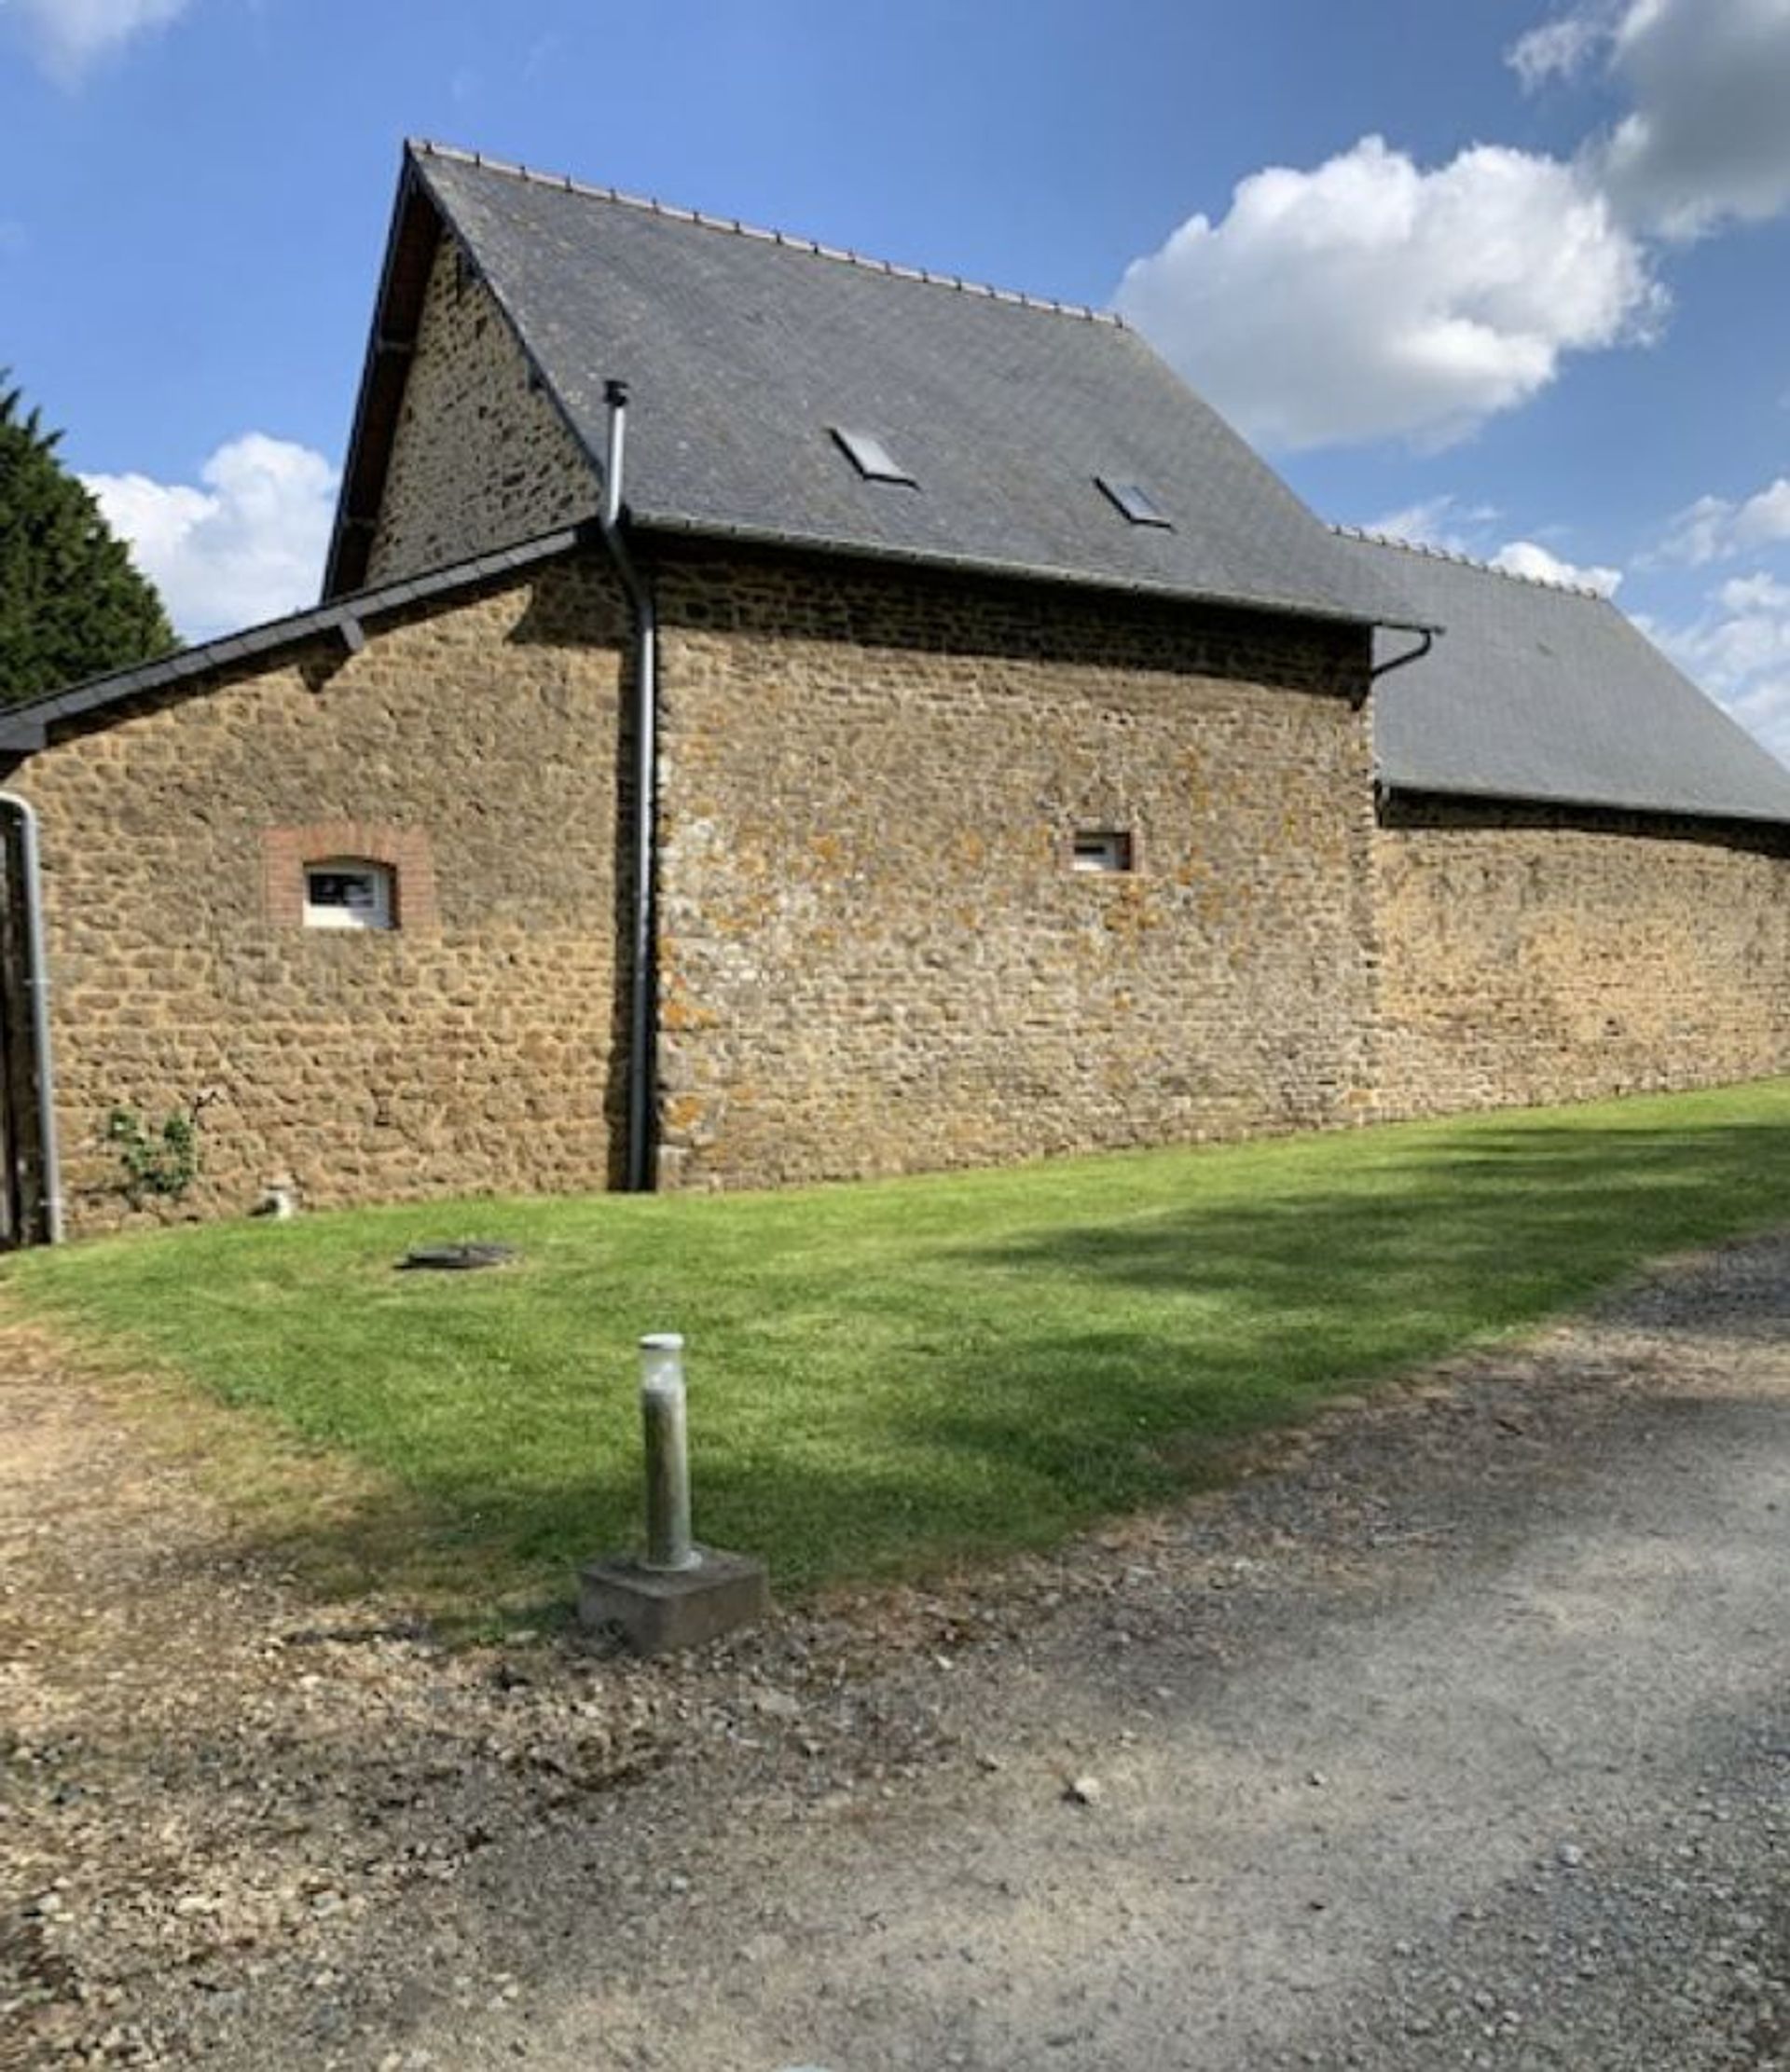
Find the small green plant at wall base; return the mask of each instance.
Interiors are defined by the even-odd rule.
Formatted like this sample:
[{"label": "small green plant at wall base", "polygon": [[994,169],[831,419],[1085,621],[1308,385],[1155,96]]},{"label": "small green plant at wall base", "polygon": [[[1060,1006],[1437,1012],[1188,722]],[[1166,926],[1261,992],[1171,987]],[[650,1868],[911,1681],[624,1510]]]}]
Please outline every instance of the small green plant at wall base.
[{"label": "small green plant at wall base", "polygon": [[105,1132],[106,1140],[116,1147],[123,1173],[118,1188],[132,1208],[141,1208],[151,1198],[179,1201],[190,1189],[199,1171],[197,1111],[170,1113],[153,1133],[140,1114],[120,1105],[110,1112]]}]

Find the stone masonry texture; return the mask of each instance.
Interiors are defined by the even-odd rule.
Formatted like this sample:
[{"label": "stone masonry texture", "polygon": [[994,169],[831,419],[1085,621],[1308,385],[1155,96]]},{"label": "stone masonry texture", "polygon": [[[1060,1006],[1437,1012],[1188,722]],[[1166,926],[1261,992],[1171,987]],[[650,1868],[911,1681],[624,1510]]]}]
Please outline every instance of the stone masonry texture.
[{"label": "stone masonry texture", "polygon": [[1374,849],[1381,965],[1382,1104],[1387,1113],[1431,1114],[1743,1081],[1790,1070],[1790,830],[1454,799],[1398,799],[1387,805]]},{"label": "stone masonry texture", "polygon": [[[1790,830],[1402,796],[1374,805],[1366,631],[1302,619],[647,536],[661,625],[655,1091],[659,1184],[698,1187],[775,1185],[1729,1081],[1790,1070]],[[41,811],[61,1137],[75,1230],[126,1221],[108,1115],[199,1113],[201,1173],[178,1214],[241,1214],[288,1174],[309,1206],[471,1193],[595,1190],[620,1178],[627,1013],[628,614],[597,550],[374,621],[358,654],[328,638],[64,729],[7,779]],[[432,266],[367,571],[373,585],[445,566],[590,515],[595,474],[449,235]],[[305,866],[344,858],[392,871],[396,926],[385,932],[306,927]],[[1122,837],[1132,868],[1109,874],[1073,869],[1077,835]]]},{"label": "stone masonry texture", "polygon": [[[662,1186],[774,1185],[1745,1079],[1790,1068],[1790,831],[1445,800],[1372,801],[1364,633],[1300,620],[659,541],[654,558],[662,630],[656,1095]],[[42,813],[61,1133],[76,1231],[127,1220],[105,1118],[121,1106],[153,1126],[200,1104],[201,1176],[179,1214],[241,1214],[286,1173],[309,1206],[492,1191],[573,1192],[616,1184],[622,1142],[629,796],[625,611],[600,551],[374,621],[358,655],[329,638],[70,727],[7,777]],[[386,933],[305,927],[304,866],[341,857],[392,869],[397,926]],[[1109,876],[1071,868],[1078,832],[1129,837],[1134,869]]]},{"label": "stone masonry texture", "polygon": [[[763,1185],[1339,1123],[1370,1108],[1370,778],[1365,636],[1356,629],[1012,585],[690,556],[659,569],[662,641],[660,956],[661,1184]],[[1136,869],[1107,877],[1070,869],[1077,830],[1129,833]]]},{"label": "stone masonry texture", "polygon": [[[621,612],[600,563],[569,560],[511,586],[374,624],[359,655],[331,643],[142,706],[111,724],[53,742],[9,780],[41,810],[61,1134],[75,1229],[121,1221],[118,1155],[103,1141],[110,1111],[128,1107],[152,1126],[200,1101],[200,1179],[182,1212],[244,1214],[276,1174],[291,1173],[309,1206],[464,1192],[585,1190],[609,1185],[621,1092],[613,1081]],[[329,931],[301,926],[303,865],[349,853],[395,867],[399,925],[389,932]]]},{"label": "stone masonry texture", "polygon": [[441,568],[593,515],[598,500],[593,473],[581,448],[544,394],[531,384],[530,368],[489,288],[467,271],[451,237],[444,236],[434,263],[397,424],[365,580],[371,586]]}]

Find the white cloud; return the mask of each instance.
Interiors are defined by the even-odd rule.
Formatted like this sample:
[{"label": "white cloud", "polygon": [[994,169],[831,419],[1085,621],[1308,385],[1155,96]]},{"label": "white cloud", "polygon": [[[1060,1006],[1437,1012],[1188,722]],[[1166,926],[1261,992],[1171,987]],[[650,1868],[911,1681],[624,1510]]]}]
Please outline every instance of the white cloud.
[{"label": "white cloud", "polygon": [[1607,5],[1587,7],[1535,28],[1520,38],[1508,54],[1508,61],[1518,73],[1525,87],[1534,89],[1554,75],[1569,79],[1581,70],[1605,37],[1610,10]]},{"label": "white cloud", "polygon": [[1607,190],[1631,219],[1678,240],[1701,235],[1723,220],[1764,221],[1790,206],[1790,0],[1633,0],[1615,33],[1611,64],[1635,103],[1603,148],[1601,175]]},{"label": "white cloud", "polygon": [[95,60],[142,33],[167,25],[184,12],[191,0],[0,0],[0,6],[10,5],[46,71],[64,84],[75,84]]},{"label": "white cloud", "polygon": [[1493,505],[1467,505],[1453,493],[1444,493],[1384,515],[1362,528],[1369,532],[1478,562],[1508,573],[1567,587],[1594,590],[1603,597],[1612,597],[1623,580],[1622,571],[1614,568],[1574,564],[1533,540],[1514,540],[1488,552],[1488,534],[1500,515]]},{"label": "white cloud", "polygon": [[1790,609],[1790,585],[1762,570],[1748,576],[1730,579],[1722,584],[1714,595],[1717,604],[1729,612],[1742,614],[1761,609],[1773,610]]},{"label": "white cloud", "polygon": [[1313,172],[1271,168],[1239,183],[1225,218],[1191,217],[1161,249],[1126,269],[1116,306],[1246,433],[1285,448],[1402,435],[1437,446],[1466,436],[1488,417],[1527,402],[1555,378],[1563,354],[1644,338],[1664,304],[1639,247],[1577,171],[1552,159],[1508,149],[1478,146],[1431,172],[1371,136]]},{"label": "white cloud", "polygon": [[522,75],[525,80],[533,80],[550,75],[553,68],[562,61],[565,48],[563,37],[554,31],[535,38],[528,48],[522,67]]},{"label": "white cloud", "polygon": [[1600,52],[1605,76],[1629,103],[1610,133],[1589,141],[1581,163],[1630,226],[1678,240],[1703,235],[1726,220],[1764,221],[1790,206],[1790,0],[1579,0],[1579,4],[1521,38],[1508,56],[1526,86],[1580,72]]},{"label": "white cloud", "polygon": [[1739,503],[1711,495],[1700,499],[1674,519],[1657,558],[1697,566],[1751,552],[1790,539],[1790,477],[1779,477],[1766,488]]},{"label": "white cloud", "polygon": [[1790,0],[1576,0],[1514,43],[1508,60],[1529,88],[1597,71],[1622,111],[1611,129],[1588,137],[1570,160],[1483,144],[1429,170],[1371,136],[1312,171],[1271,166],[1238,183],[1227,214],[1190,216],[1161,248],[1127,268],[1115,304],[1247,434],[1282,449],[1399,436],[1434,447],[1465,436],[1492,416],[1526,405],[1558,377],[1563,357],[1648,338],[1666,308],[1653,269],[1657,240],[1688,240],[1733,221],[1764,220],[1790,208]]},{"label": "white cloud", "polygon": [[1473,556],[1485,530],[1500,515],[1492,505],[1465,505],[1453,493],[1443,493],[1369,520],[1364,531],[1466,556]]},{"label": "white cloud", "polygon": [[130,543],[134,561],[157,585],[178,630],[188,640],[201,640],[306,607],[316,600],[333,517],[337,472],[324,456],[295,443],[251,432],[220,446],[200,471],[201,486],[160,483],[140,473],[82,476],[112,528]]},{"label": "white cloud", "polygon": [[1623,579],[1620,569],[1600,566],[1580,566],[1563,559],[1535,542],[1521,540],[1504,544],[1493,557],[1490,565],[1508,573],[1559,585],[1593,591],[1605,597],[1613,596]]},{"label": "white cloud", "polygon": [[1691,625],[1674,628],[1650,622],[1644,629],[1739,720],[1780,757],[1790,762],[1790,583],[1763,572],[1729,580],[1711,595],[1705,614]]}]

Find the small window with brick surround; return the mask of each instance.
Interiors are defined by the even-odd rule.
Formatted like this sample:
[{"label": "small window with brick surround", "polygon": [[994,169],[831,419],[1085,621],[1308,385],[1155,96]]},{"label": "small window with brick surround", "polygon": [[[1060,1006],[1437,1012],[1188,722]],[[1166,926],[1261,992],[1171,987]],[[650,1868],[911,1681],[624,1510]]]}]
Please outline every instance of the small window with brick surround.
[{"label": "small window with brick surround", "polygon": [[1134,842],[1129,830],[1106,829],[1079,830],[1073,836],[1070,856],[1070,869],[1079,873],[1100,874],[1122,874],[1131,872],[1135,867]]},{"label": "small window with brick surround", "polygon": [[367,930],[391,929],[395,924],[394,872],[389,865],[365,859],[336,858],[305,865],[303,923],[308,927]]},{"label": "small window with brick surround", "polygon": [[440,926],[435,873],[429,834],[422,828],[356,818],[343,818],[262,830],[263,910],[266,922],[277,928],[432,933]]}]

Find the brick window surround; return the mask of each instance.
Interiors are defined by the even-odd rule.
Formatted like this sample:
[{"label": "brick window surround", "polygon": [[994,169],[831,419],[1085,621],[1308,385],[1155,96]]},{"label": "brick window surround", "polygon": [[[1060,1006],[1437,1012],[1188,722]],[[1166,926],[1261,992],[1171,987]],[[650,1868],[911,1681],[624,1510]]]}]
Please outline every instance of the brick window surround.
[{"label": "brick window surround", "polygon": [[264,908],[270,926],[298,928],[304,925],[307,866],[351,859],[383,865],[392,872],[393,929],[435,929],[440,925],[435,871],[428,835],[420,829],[358,820],[333,820],[262,830]]}]

